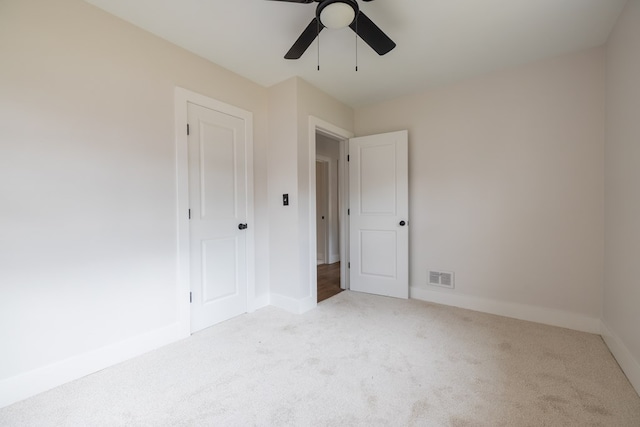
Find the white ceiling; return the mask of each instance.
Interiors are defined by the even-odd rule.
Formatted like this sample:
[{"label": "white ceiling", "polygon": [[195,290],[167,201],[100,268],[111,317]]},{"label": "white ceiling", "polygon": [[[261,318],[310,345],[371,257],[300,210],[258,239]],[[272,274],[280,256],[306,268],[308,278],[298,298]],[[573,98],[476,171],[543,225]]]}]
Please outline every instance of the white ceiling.
[{"label": "white ceiling", "polygon": [[354,33],[348,28],[337,30],[324,29],[320,37],[320,71],[316,70],[318,51],[315,42],[299,60],[285,60],[283,56],[314,16],[317,3],[303,4],[263,0],[86,0],[91,3],[129,22],[249,79],[267,87],[297,75],[347,104],[356,107],[410,93],[498,69],[601,45],[605,42],[627,0],[377,0],[369,2],[359,1],[360,8],[397,44],[396,48],[385,56],[379,56],[360,40],[357,48],[359,71],[355,71],[356,42]]}]

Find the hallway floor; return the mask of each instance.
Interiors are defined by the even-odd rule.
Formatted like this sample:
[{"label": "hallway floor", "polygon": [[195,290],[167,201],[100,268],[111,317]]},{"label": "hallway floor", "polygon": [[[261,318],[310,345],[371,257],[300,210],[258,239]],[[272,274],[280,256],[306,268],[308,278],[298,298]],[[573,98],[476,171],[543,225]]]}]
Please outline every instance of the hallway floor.
[{"label": "hallway floor", "polygon": [[321,264],[317,266],[317,302],[321,302],[341,292],[340,283],[340,262],[336,263],[330,264]]}]

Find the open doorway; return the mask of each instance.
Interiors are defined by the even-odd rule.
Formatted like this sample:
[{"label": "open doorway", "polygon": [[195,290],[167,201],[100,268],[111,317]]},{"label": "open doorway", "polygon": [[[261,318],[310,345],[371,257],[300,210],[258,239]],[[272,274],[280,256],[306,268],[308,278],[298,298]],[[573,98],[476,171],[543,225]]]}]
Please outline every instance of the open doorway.
[{"label": "open doorway", "polygon": [[[334,220],[338,227],[339,231],[336,238],[339,247],[338,258],[331,259],[333,267],[339,269],[340,289],[345,290],[349,289],[349,274],[348,270],[349,258],[349,236],[348,203],[349,196],[348,183],[348,140],[353,137],[353,133],[316,117],[309,115],[309,149],[308,153],[309,183],[308,189],[309,199],[309,262],[310,294],[317,305],[318,280],[317,231],[316,187],[316,163],[317,159],[316,140],[328,138],[333,147],[337,147],[339,154],[335,166],[337,173],[337,200],[336,205],[338,212]],[[331,251],[327,257],[331,258]]]},{"label": "open doorway", "polygon": [[320,133],[316,133],[316,230],[317,276],[317,301],[320,302],[337,294],[343,290],[341,284],[340,221],[340,190],[339,174],[340,154],[340,141]]}]

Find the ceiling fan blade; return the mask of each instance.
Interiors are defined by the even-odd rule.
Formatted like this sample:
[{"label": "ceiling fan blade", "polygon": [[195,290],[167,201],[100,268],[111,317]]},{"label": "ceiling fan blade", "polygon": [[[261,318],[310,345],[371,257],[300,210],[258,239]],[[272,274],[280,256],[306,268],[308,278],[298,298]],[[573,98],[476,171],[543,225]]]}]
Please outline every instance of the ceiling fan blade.
[{"label": "ceiling fan blade", "polygon": [[290,49],[285,56],[285,59],[299,59],[315,39],[320,31],[324,30],[324,26],[319,22],[317,18],[314,18],[302,33]]},{"label": "ceiling fan blade", "polygon": [[[274,1],[289,2],[305,4],[312,3],[316,0],[268,0],[270,1]],[[371,1],[369,0],[364,0],[367,1]]]},{"label": "ceiling fan blade", "polygon": [[361,11],[360,11],[354,21],[350,24],[350,28],[374,50],[380,55],[384,55],[396,47],[396,44],[372,21]]}]

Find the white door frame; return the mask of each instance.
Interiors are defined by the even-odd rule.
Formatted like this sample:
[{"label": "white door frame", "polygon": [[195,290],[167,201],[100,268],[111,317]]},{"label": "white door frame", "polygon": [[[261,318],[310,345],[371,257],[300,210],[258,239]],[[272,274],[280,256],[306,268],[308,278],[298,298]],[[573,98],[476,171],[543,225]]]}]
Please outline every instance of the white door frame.
[{"label": "white door frame", "polygon": [[248,227],[246,231],[247,271],[247,312],[255,311],[255,260],[253,188],[253,113],[180,87],[175,87],[175,127],[176,149],[177,199],[177,285],[178,316],[183,327],[182,332],[187,336],[191,334],[190,315],[190,269],[189,194],[188,142],[187,133],[188,115],[187,104],[192,103],[242,119],[245,124],[246,148],[246,170],[247,218]]},{"label": "white door frame", "polygon": [[309,269],[310,273],[309,282],[312,295],[317,297],[317,264],[316,217],[316,176],[315,172],[316,152],[316,133],[321,133],[340,142],[340,154],[338,171],[339,177],[340,223],[341,289],[349,289],[347,268],[349,249],[349,230],[347,210],[348,206],[348,165],[347,161],[348,149],[348,140],[355,136],[352,132],[348,131],[314,116],[309,116],[309,154],[308,158],[309,178],[309,236]]}]

